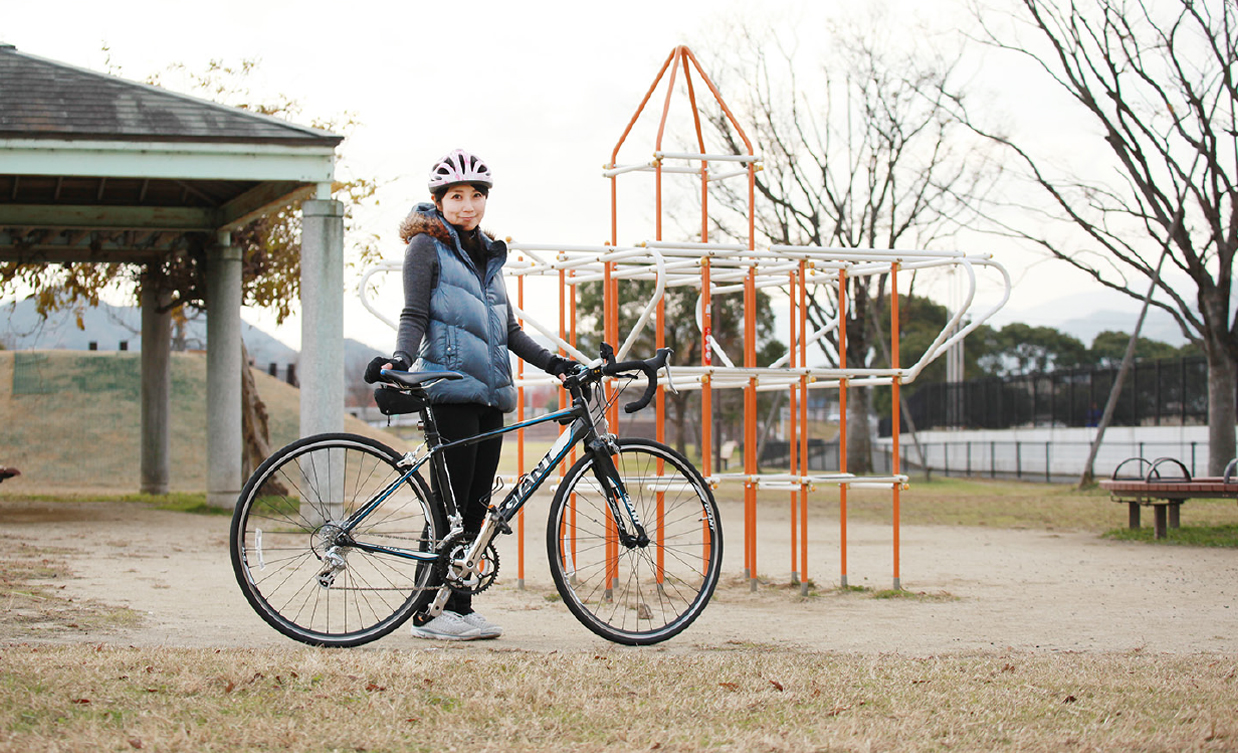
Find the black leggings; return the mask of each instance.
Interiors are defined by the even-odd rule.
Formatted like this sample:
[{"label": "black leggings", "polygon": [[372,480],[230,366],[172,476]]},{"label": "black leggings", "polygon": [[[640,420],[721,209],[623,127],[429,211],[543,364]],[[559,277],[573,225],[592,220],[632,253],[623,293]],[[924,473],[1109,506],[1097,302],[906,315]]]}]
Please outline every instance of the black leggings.
[{"label": "black leggings", "polygon": [[[457,505],[462,515],[466,532],[475,534],[479,531],[489,505],[495,477],[502,449],[502,435],[484,441],[444,451],[448,474]],[[463,439],[499,429],[505,424],[501,410],[477,404],[441,404],[433,406],[434,418],[443,441],[448,442]],[[471,596],[453,593],[446,604],[446,609],[462,614],[471,613]]]}]

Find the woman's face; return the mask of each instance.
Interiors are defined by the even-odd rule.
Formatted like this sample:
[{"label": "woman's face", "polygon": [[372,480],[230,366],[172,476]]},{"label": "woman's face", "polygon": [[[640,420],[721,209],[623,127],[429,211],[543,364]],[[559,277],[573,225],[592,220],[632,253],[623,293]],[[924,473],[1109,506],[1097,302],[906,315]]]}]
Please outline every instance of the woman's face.
[{"label": "woman's face", "polygon": [[440,201],[435,203],[448,222],[467,231],[475,230],[484,217],[487,197],[470,184],[457,184],[448,188],[446,193]]}]

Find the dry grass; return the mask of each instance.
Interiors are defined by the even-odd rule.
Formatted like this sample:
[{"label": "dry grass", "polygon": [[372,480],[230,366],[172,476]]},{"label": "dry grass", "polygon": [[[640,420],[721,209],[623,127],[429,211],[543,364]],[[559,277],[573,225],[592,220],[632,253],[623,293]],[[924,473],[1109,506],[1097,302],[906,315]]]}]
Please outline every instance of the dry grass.
[{"label": "dry grass", "polygon": [[12,646],[0,656],[0,750],[109,749],[184,750],[241,749],[342,750],[769,750],[1238,750],[1238,724],[1232,712],[1238,693],[1238,662],[1233,657],[1048,654],[953,655],[923,658],[808,654],[745,645],[681,657],[648,650],[544,655],[460,647],[415,652],[296,650],[206,650]]}]

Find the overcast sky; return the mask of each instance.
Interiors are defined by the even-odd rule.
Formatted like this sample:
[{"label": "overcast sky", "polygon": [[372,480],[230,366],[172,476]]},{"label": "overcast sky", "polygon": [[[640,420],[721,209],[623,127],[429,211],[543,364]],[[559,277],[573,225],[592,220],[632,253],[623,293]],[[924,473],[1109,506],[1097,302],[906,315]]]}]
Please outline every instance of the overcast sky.
[{"label": "overcast sky", "polygon": [[[804,0],[724,0],[581,2],[322,2],[318,0],[217,0],[208,4],[184,5],[152,0],[117,0],[109,2],[2,2],[0,39],[32,54],[101,71],[110,63],[125,77],[140,80],[175,63],[201,71],[212,58],[234,64],[249,58],[260,62],[248,85],[258,100],[280,93],[302,104],[306,123],[313,117],[351,113],[360,123],[343,148],[342,176],[376,177],[383,185],[380,205],[359,215],[364,230],[378,234],[385,257],[399,260],[403,251],[394,229],[411,204],[424,199],[427,168],[436,157],[459,145],[487,158],[497,177],[484,227],[522,241],[597,245],[609,239],[609,185],[600,170],[664,60],[677,44],[717,46],[735,19],[797,27],[801,58],[829,60],[817,33],[825,13],[840,13],[851,3]],[[1029,256],[992,240],[970,238],[968,251],[993,250],[1020,281],[1014,298],[997,322],[1029,317],[1038,325],[1087,312],[1045,304],[1087,287],[1056,265],[1029,266]],[[348,295],[346,334],[386,350],[395,338]],[[953,0],[890,0],[890,18],[902,20],[917,12],[939,23],[945,18],[963,18]],[[393,319],[399,310],[399,281],[393,275],[379,302]],[[653,235],[637,221],[621,229],[619,243],[635,242]],[[286,325],[276,334],[296,347],[299,327]],[[628,161],[647,160],[648,152],[625,152]],[[657,120],[641,121],[651,135]]]}]

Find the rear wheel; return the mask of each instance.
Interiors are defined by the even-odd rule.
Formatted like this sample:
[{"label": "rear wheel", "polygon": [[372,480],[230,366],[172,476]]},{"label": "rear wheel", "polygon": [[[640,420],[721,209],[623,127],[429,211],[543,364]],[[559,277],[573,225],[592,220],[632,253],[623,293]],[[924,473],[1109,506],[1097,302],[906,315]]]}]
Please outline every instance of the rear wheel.
[{"label": "rear wheel", "polygon": [[612,462],[650,541],[645,545],[621,543],[609,506],[594,471],[595,459],[588,454],[572,466],[552,501],[547,532],[547,546],[552,574],[559,593],[573,614],[589,629],[608,640],[631,645],[651,644],[665,640],[684,630],[704,609],[716,586],[721,569],[722,537],[717,507],[710,490],[695,468],[675,450],[659,443],[641,439],[622,439]]},{"label": "rear wheel", "polygon": [[[394,630],[432,598],[434,566],[395,554],[366,551],[362,545],[405,551],[431,552],[445,533],[445,519],[423,480],[416,474],[401,482],[407,470],[398,466],[401,456],[386,445],[361,435],[323,434],[295,441],[268,458],[249,479],[238,500],[231,525],[230,550],[236,579],[250,604],[263,619],[284,635],[315,646],[354,646],[378,639]],[[385,492],[391,493],[356,527],[345,533],[345,522]]]}]

